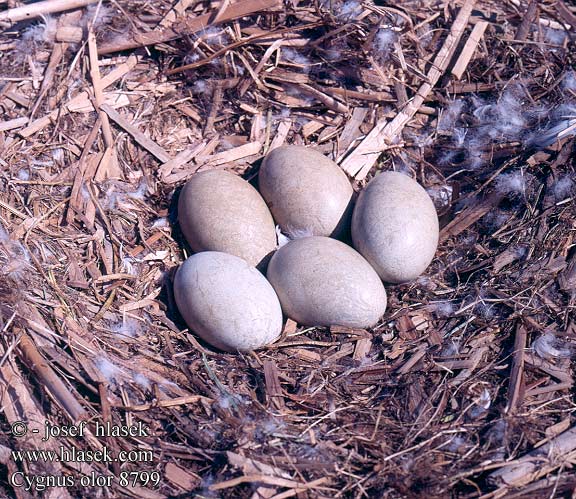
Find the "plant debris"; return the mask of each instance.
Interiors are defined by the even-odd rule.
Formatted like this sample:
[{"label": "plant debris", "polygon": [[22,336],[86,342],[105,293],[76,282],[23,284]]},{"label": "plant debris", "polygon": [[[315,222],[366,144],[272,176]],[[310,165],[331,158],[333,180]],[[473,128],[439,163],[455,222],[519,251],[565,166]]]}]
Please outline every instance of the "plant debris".
[{"label": "plant debris", "polygon": [[[576,349],[576,153],[576,9],[568,2],[531,0],[438,2],[405,1],[397,6],[352,0],[142,1],[51,0],[24,4],[0,1],[0,296],[2,416],[0,496],[21,499],[103,497],[154,499],[184,497],[260,498],[569,497],[575,486],[572,464],[576,451],[572,358]],[[225,168],[253,181],[264,153],[285,143],[312,146],[338,162],[359,189],[379,170],[407,171],[434,197],[441,223],[441,243],[427,274],[408,284],[387,286],[389,309],[374,329],[303,328],[288,319],[280,342],[247,356],[216,352],[188,331],[175,306],[172,291],[173,272],[189,253],[176,221],[175,206],[180,187],[197,171]],[[17,453],[35,450],[55,453],[56,458]]]}]

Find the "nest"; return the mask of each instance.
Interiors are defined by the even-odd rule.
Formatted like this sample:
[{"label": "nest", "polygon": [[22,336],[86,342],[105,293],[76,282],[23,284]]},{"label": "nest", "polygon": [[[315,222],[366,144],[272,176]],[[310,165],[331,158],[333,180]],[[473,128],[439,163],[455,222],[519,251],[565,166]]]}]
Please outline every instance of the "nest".
[{"label": "nest", "polygon": [[[568,495],[576,484],[571,468],[576,452],[572,361],[576,336],[575,160],[576,76],[574,69],[576,10],[562,1],[403,2],[397,7],[353,0],[168,2],[70,0],[2,6],[0,44],[0,233],[1,421],[0,452],[2,497],[109,498],[249,497],[254,498],[547,497]],[[302,328],[288,319],[281,342],[250,355],[222,354],[200,342],[178,316],[171,290],[172,273],[188,254],[176,222],[174,201],[182,184],[197,171],[222,167],[254,180],[263,154],[284,143],[311,145],[339,162],[359,190],[379,170],[402,170],[417,179],[435,200],[441,221],[441,240],[435,260],[422,278],[404,285],[387,286],[390,308],[372,331],[341,328]]]}]

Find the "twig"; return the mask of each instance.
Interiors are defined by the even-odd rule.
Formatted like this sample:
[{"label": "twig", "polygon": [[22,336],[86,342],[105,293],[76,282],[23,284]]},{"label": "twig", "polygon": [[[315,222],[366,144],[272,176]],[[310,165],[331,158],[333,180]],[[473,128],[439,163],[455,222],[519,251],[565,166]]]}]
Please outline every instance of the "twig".
[{"label": "twig", "polygon": [[[106,382],[98,382],[98,391],[100,398],[100,402],[102,417],[103,422],[113,424],[110,403],[108,399],[107,394],[108,387]],[[118,444],[115,438],[109,437],[105,437],[108,446],[109,446],[113,449],[115,454],[119,453],[118,452]],[[119,474],[119,463],[114,461],[113,466],[115,474]]]},{"label": "twig", "polygon": [[179,153],[172,159],[162,164],[158,170],[161,178],[164,178],[171,174],[171,173],[194,159],[206,146],[206,142],[201,142],[190,147],[184,150]]},{"label": "twig", "polygon": [[218,112],[222,103],[223,95],[223,90],[221,85],[216,84],[213,89],[211,102],[210,107],[210,111],[205,124],[203,134],[205,136],[211,132],[216,132],[213,128]]},{"label": "twig", "polygon": [[368,113],[368,107],[358,107],[354,109],[350,118],[344,127],[338,139],[337,145],[339,154],[347,150],[348,148],[360,134],[360,127],[364,121]]},{"label": "twig", "polygon": [[460,429],[456,429],[444,430],[439,432],[435,434],[430,438],[412,446],[401,450],[395,453],[389,455],[383,458],[383,461],[386,462],[394,459],[405,454],[424,447],[443,435],[449,435],[461,433],[467,434],[468,430],[462,428]]},{"label": "twig", "polygon": [[375,102],[395,102],[396,99],[389,93],[381,91],[356,91],[345,88],[333,87],[323,87],[319,85],[319,86],[324,92],[333,94],[341,97],[345,100],[354,99]]},{"label": "twig", "polygon": [[335,99],[327,95],[313,87],[309,85],[305,84],[299,84],[295,87],[300,89],[304,93],[314,98],[326,106],[327,108],[339,113],[347,115],[349,111],[348,107]]},{"label": "twig", "polygon": [[213,17],[210,22],[210,24],[215,24],[221,22],[225,12],[229,5],[231,0],[222,0],[222,2],[218,9],[215,13]]},{"label": "twig", "polygon": [[[280,38],[273,43],[266,51],[254,69],[253,72],[256,76],[260,73],[272,55],[281,47],[284,42],[284,40]],[[253,79],[247,77],[244,82],[241,83],[238,89],[239,95],[242,96],[244,95],[252,83]]]}]

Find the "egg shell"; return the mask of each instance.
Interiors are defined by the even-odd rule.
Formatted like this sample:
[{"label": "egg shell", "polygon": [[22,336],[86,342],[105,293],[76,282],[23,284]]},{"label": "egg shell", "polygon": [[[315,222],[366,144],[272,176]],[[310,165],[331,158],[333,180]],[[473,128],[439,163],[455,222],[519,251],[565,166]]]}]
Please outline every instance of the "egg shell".
[{"label": "egg shell", "polygon": [[224,351],[250,351],[271,343],[279,337],[282,331],[283,319],[280,303],[274,289],[262,274],[243,259],[226,253],[209,251],[195,254],[188,258],[179,268],[174,279],[174,294],[176,303],[181,314],[192,331],[212,345]]},{"label": "egg shell", "polygon": [[386,292],[380,279],[368,262],[357,252],[349,246],[332,238],[316,236],[293,240],[278,250],[269,263],[267,274],[268,279],[276,291],[285,314],[302,325],[313,326],[324,326],[337,325],[360,328],[369,327],[376,324],[385,311],[387,302]]},{"label": "egg shell", "polygon": [[265,157],[259,173],[259,188],[275,219],[285,233],[291,236],[302,234],[342,238],[348,236],[353,204],[353,189],[346,175],[337,164],[316,150],[300,146],[289,145],[276,148]]},{"label": "egg shell", "polygon": [[422,186],[406,175],[396,172],[384,172],[373,178],[359,197],[355,207],[352,219],[352,238],[354,247],[369,261],[384,282],[399,283],[411,280],[423,273],[431,262],[437,249],[439,234],[438,218],[433,202]]},{"label": "egg shell", "polygon": [[269,255],[274,251],[277,242],[273,218],[265,202],[256,189],[247,182],[235,174],[220,170],[210,170],[193,175],[181,191],[178,206],[178,219],[183,233],[193,251],[221,251],[244,258],[250,265],[256,266],[265,264]]}]

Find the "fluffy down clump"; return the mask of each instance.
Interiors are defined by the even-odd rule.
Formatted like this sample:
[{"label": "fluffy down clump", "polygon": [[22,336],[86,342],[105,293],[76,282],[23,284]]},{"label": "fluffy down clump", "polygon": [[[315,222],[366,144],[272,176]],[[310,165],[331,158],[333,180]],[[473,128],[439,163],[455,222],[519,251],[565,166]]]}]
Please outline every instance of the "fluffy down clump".
[{"label": "fluffy down clump", "polygon": [[282,51],[283,58],[290,63],[301,66],[304,71],[307,72],[309,71],[311,62],[307,57],[293,49],[288,47],[289,48],[283,48]]},{"label": "fluffy down clump", "polygon": [[570,358],[572,355],[573,348],[567,343],[556,337],[554,334],[546,332],[537,338],[532,345],[533,350],[542,358],[547,359]]},{"label": "fluffy down clump", "polygon": [[490,100],[474,96],[452,101],[441,111],[436,130],[438,134],[451,137],[452,147],[442,151],[439,160],[441,164],[458,164],[469,169],[474,170],[485,165],[490,156],[490,152],[494,145],[517,142],[521,143],[529,141],[531,134],[548,112],[546,106],[541,107],[531,103],[524,89],[519,83],[508,87],[497,100]]},{"label": "fluffy down clump", "polygon": [[398,39],[398,34],[394,30],[389,27],[385,27],[380,29],[379,29],[374,38],[373,44],[375,53],[375,58],[383,62],[389,59],[389,57],[394,48],[394,45]]},{"label": "fluffy down clump", "polygon": [[496,180],[496,187],[497,191],[504,195],[516,193],[517,194],[523,194],[526,192],[527,182],[526,176],[521,173],[523,172],[512,172],[499,175]]},{"label": "fluffy down clump", "polygon": [[554,196],[557,201],[567,198],[571,196],[575,189],[575,183],[573,179],[568,175],[567,175],[560,178],[553,184],[552,189]]},{"label": "fluffy down clump", "polygon": [[22,281],[25,276],[26,272],[32,268],[30,261],[30,255],[24,246],[18,241],[12,240],[4,228],[0,224],[0,275],[7,277],[14,281]]},{"label": "fluffy down clump", "polygon": [[361,1],[356,0],[349,0],[336,7],[335,12],[337,18],[341,20],[349,21],[355,19],[362,11]]},{"label": "fluffy down clump", "polygon": [[52,43],[55,39],[57,28],[57,19],[47,15],[42,17],[42,21],[31,26],[24,30],[21,37],[21,43],[36,45],[43,43]]}]

